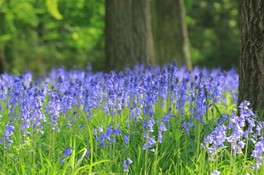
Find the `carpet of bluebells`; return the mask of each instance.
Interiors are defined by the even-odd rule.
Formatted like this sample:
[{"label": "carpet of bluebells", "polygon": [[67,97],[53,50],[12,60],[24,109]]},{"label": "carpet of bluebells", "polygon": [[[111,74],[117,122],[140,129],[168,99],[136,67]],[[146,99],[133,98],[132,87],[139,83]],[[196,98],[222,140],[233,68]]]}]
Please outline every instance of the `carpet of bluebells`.
[{"label": "carpet of bluebells", "polygon": [[34,78],[30,71],[20,75],[11,75],[7,73],[0,75],[0,174],[116,174],[208,174],[212,175],[225,174],[264,174],[262,162],[264,147],[263,129],[264,124],[249,108],[249,103],[246,101],[239,105],[239,111],[237,111],[238,81],[238,75],[234,69],[227,71],[222,71],[218,69],[209,70],[204,68],[196,68],[192,71],[188,71],[184,68],[179,68],[174,64],[169,64],[162,67],[147,67],[140,64],[133,69],[126,68],[123,72],[102,73],[102,72],[92,73],[89,68],[82,70],[66,70],[62,68],[53,70],[45,76]]}]

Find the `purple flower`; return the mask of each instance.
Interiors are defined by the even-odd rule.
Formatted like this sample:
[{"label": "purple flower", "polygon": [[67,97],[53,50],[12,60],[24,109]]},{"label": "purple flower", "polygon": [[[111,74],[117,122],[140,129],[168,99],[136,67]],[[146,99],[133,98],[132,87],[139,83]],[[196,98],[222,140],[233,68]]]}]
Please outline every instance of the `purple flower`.
[{"label": "purple flower", "polygon": [[52,91],[51,96],[48,100],[48,105],[46,107],[46,112],[49,114],[50,118],[50,124],[51,124],[53,128],[51,129],[57,129],[57,131],[61,131],[60,130],[58,126],[57,119],[58,118],[60,117],[61,109],[61,95],[59,93],[53,92]]},{"label": "purple flower", "polygon": [[161,122],[159,128],[159,130],[163,132],[167,130],[163,122]]},{"label": "purple flower", "polygon": [[162,137],[163,139],[162,135],[162,132],[160,131],[158,131],[158,142],[161,143],[162,143]]},{"label": "purple flower", "polygon": [[246,100],[240,104],[239,107],[241,109],[248,110],[249,109],[248,106],[250,105],[249,101]]},{"label": "purple flower", "polygon": [[264,129],[264,122],[261,122],[257,124],[256,129],[257,131],[256,136],[260,136],[261,134],[261,130]]},{"label": "purple flower", "polygon": [[96,129],[94,129],[93,134],[96,135],[96,140],[99,144],[100,147],[104,147],[106,142],[109,145],[111,145],[116,142],[116,137],[120,136],[121,134],[121,132],[119,128],[117,129],[113,128],[111,125],[107,126],[105,133],[103,129],[99,127]]},{"label": "purple flower", "polygon": [[126,146],[129,142],[129,138],[125,133],[124,137],[123,141],[124,139],[124,143]]},{"label": "purple flower", "polygon": [[72,150],[74,150],[74,148],[72,147],[69,147],[65,148],[63,155],[65,157],[67,157],[72,154]]},{"label": "purple flower", "polygon": [[192,126],[195,126],[190,123],[191,122],[184,121],[183,123],[182,121],[182,126],[187,134],[189,134],[189,131]]},{"label": "purple flower", "polygon": [[147,144],[146,142],[143,146],[143,150],[146,150],[146,148],[151,148],[154,144],[155,146],[156,142],[154,138],[154,136],[152,137],[147,138]]},{"label": "purple flower", "polygon": [[214,170],[214,171],[209,174],[211,175],[220,175],[220,172],[218,170]]},{"label": "purple flower", "polygon": [[66,148],[65,148],[63,152],[63,156],[60,158],[60,162],[61,164],[65,163],[65,159],[73,153],[71,152],[75,149],[72,147],[68,147]]},{"label": "purple flower", "polygon": [[6,124],[4,128],[4,135],[0,141],[0,144],[4,144],[4,143],[8,145],[6,146],[10,146],[13,142],[14,141],[10,138],[13,134],[13,133],[15,130],[14,125],[13,127],[14,123],[13,120],[10,120],[9,124]]},{"label": "purple flower", "polygon": [[255,164],[255,168],[259,168],[262,163],[262,159],[263,159],[262,153],[264,152],[264,139],[262,136],[257,143],[255,145],[255,149],[253,151],[251,156],[257,159],[256,163]]},{"label": "purple flower", "polygon": [[154,132],[153,127],[155,123],[154,119],[151,118],[151,119],[146,122],[145,127],[147,127],[149,132]]},{"label": "purple flower", "polygon": [[129,172],[129,165],[133,163],[133,162],[128,156],[127,159],[123,161],[123,164],[124,172]]},{"label": "purple flower", "polygon": [[209,134],[209,135],[204,138],[204,141],[202,145],[205,147],[208,153],[213,153],[213,154],[217,153],[218,149],[220,150],[221,149],[225,147],[224,144],[224,143],[226,139],[226,127],[224,125],[220,125],[216,127],[214,131]]},{"label": "purple flower", "polygon": [[167,130],[163,122],[161,122],[159,127],[158,136],[158,142],[161,143],[162,143],[162,132],[165,132]]},{"label": "purple flower", "polygon": [[169,125],[169,120],[172,116],[172,114],[168,114],[162,117],[162,122],[164,122],[168,127]]}]

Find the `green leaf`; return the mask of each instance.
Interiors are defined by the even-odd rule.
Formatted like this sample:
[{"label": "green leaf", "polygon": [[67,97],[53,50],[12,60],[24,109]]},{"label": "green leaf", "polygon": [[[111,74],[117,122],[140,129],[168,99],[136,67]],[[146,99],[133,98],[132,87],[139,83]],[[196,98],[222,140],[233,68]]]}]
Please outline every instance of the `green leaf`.
[{"label": "green leaf", "polygon": [[59,11],[58,6],[58,0],[46,0],[46,4],[49,12],[55,19],[60,20],[63,18],[63,17]]},{"label": "green leaf", "polygon": [[79,171],[83,170],[81,171],[89,169],[94,166],[104,163],[109,162],[109,160],[100,160],[102,161],[98,161],[93,163],[92,164],[83,166],[77,169],[73,174],[73,175],[77,175]]},{"label": "green leaf", "polygon": [[10,34],[2,34],[4,35],[0,35],[0,43],[4,43],[8,41],[12,38]]}]

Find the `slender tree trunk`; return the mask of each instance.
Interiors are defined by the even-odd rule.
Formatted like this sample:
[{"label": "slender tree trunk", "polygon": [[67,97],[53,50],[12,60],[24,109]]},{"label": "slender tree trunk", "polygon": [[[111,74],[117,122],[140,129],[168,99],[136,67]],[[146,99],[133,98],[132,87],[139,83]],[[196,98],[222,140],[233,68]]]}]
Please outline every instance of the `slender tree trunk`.
[{"label": "slender tree trunk", "polygon": [[263,111],[264,107],[264,0],[241,0],[242,27],[241,40],[241,53],[240,57],[239,80],[239,88],[238,105],[245,100],[248,100],[251,104],[251,106],[254,111],[259,113]]},{"label": "slender tree trunk", "polygon": [[183,55],[185,62],[186,65],[189,70],[192,70],[192,67],[190,53],[190,45],[188,33],[186,22],[185,20],[186,16],[185,8],[184,4],[184,0],[178,0],[176,1],[179,8],[178,10],[180,17],[179,19],[180,37],[182,41],[183,53]]},{"label": "slender tree trunk", "polygon": [[106,0],[106,7],[105,22],[106,26],[105,31],[105,46],[106,62],[107,70],[116,69],[120,70],[126,66],[132,66],[139,63],[155,64],[155,60],[153,44],[151,24],[150,7],[148,0]]},{"label": "slender tree trunk", "polygon": [[179,66],[187,65],[187,69],[192,69],[189,47],[189,41],[187,27],[185,21],[185,11],[184,4],[182,0],[152,0],[152,16],[153,14],[152,22],[154,37],[155,52],[157,60],[161,63],[167,63],[175,60]]}]

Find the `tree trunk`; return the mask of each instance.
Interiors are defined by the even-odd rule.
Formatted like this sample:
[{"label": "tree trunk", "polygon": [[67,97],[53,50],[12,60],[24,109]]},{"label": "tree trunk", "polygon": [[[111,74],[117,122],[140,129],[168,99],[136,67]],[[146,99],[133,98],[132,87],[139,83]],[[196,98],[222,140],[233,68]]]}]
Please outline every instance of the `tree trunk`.
[{"label": "tree trunk", "polygon": [[157,60],[161,63],[167,63],[175,60],[179,66],[183,66],[185,64],[189,70],[192,69],[189,47],[189,41],[187,27],[185,21],[185,11],[184,4],[182,0],[153,0],[152,3],[152,14],[153,16],[152,21],[154,37],[155,53]]},{"label": "tree trunk", "polygon": [[190,45],[188,33],[186,22],[185,20],[186,16],[185,8],[184,4],[184,0],[178,0],[176,1],[179,8],[178,11],[178,13],[180,13],[179,25],[180,31],[180,38],[182,41],[182,46],[181,46],[183,50],[183,55],[185,62],[186,65],[189,70],[192,70],[192,67],[190,53]]},{"label": "tree trunk", "polygon": [[238,105],[245,100],[248,100],[251,104],[252,110],[260,114],[264,108],[264,0],[241,0],[242,27],[241,40],[241,53],[240,57],[239,78],[239,88]]},{"label": "tree trunk", "polygon": [[152,35],[150,9],[150,5],[148,0],[106,0],[105,29],[105,44],[106,62],[107,70],[116,69],[120,70],[126,66],[132,66],[139,63],[155,64],[155,59],[154,52]]}]

